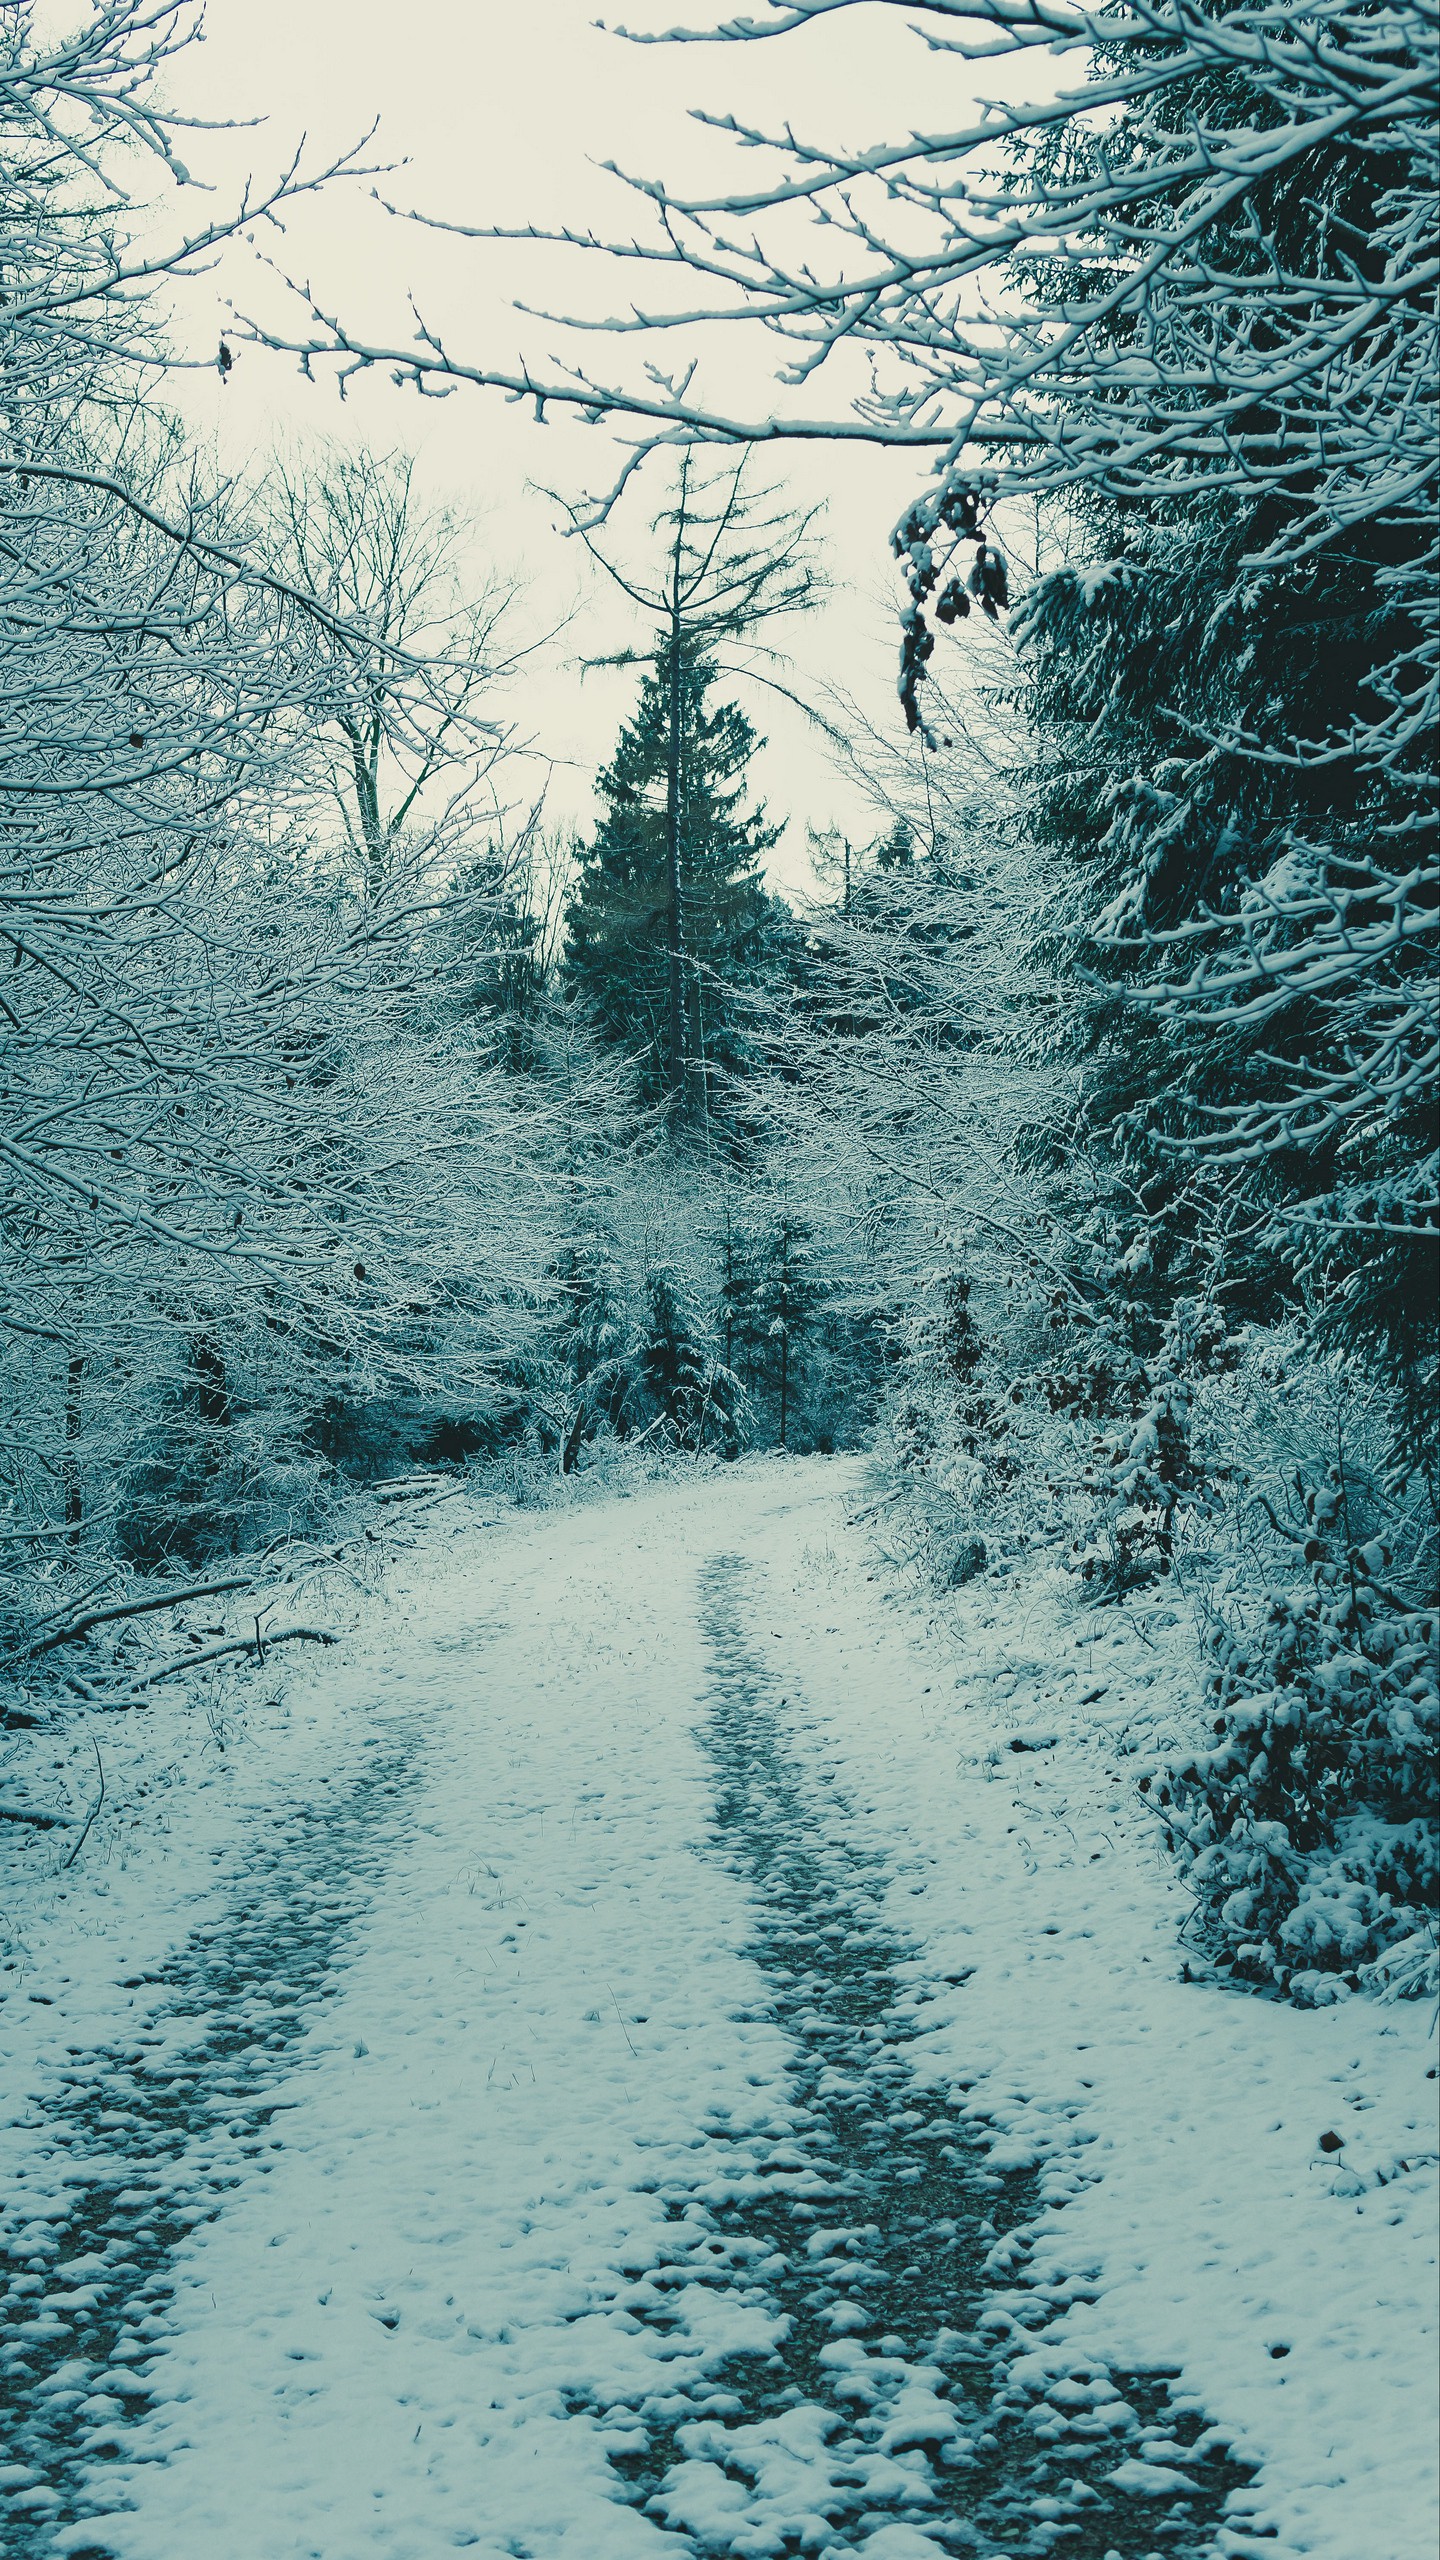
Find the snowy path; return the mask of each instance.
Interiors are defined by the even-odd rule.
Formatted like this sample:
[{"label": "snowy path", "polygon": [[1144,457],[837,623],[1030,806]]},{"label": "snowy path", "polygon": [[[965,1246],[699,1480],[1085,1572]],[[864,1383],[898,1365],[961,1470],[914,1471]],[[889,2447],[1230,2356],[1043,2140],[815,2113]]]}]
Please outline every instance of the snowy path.
[{"label": "snowy path", "polygon": [[[973,2071],[937,2068],[931,2023],[972,1973],[925,1929],[925,1855],[903,1827],[888,1839],[831,1746],[828,1657],[798,1598],[816,1584],[832,1619],[848,1605],[834,1559],[842,1470],[772,1470],[521,1525],[463,1543],[412,1633],[336,1686],[327,1785],[278,1807],[182,1949],[141,1985],[125,2045],[71,2054],[31,2129],[30,2205],[12,2247],[8,2551],[158,2560],[420,2560],[458,2548],[491,2560],[624,2560],[866,2552],[875,2560],[961,2553],[1188,2554],[1331,2548],[1280,2532],[1190,2389],[1121,2369],[1076,2337],[1063,2356],[1016,2353],[1017,2284],[1047,2192],[1037,2145],[1002,2140],[969,2109]],[[853,1596],[848,1640],[870,1655],[870,1687],[928,1699],[927,1665]],[[1349,2560],[1408,2560],[1421,2514],[1403,2483],[1394,2521]],[[1069,2271],[1044,2301],[1081,2318],[1097,2288]],[[1191,2009],[1256,2007],[1189,1992]]]}]

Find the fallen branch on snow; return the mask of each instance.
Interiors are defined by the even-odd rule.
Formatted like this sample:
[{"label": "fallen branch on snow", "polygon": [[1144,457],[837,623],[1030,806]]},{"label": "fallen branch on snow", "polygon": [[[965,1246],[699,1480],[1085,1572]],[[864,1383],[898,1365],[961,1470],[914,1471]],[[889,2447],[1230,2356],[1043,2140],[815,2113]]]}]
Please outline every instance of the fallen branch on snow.
[{"label": "fallen branch on snow", "polygon": [[[275,1541],[256,1554],[248,1570],[232,1575],[90,1610],[36,1638],[22,1650],[24,1659],[34,1659],[81,1639],[98,1627],[180,1606],[191,1601],[254,1588],[271,1559],[288,1544],[284,1539]],[[343,1545],[330,1549],[287,1549],[287,1561],[294,1567],[310,1567],[336,1561],[343,1552]]]},{"label": "fallen branch on snow", "polygon": [[191,1600],[219,1595],[252,1586],[255,1578],[254,1571],[92,1611],[37,1640],[28,1648],[32,1659],[82,1638],[98,1626],[182,1605]]},{"label": "fallen branch on snow", "polygon": [[238,1655],[249,1655],[263,1661],[274,1646],[294,1641],[307,1641],[331,1647],[340,1641],[333,1632],[305,1626],[295,1626],[262,1633],[257,1622],[256,1635],[230,1640],[172,1660],[136,1677],[136,1686],[146,1687],[222,1658]]},{"label": "fallen branch on snow", "polygon": [[54,1813],[7,1805],[0,1802],[0,1822],[7,1822],[44,1829],[67,1828],[72,1827],[72,1817]]}]

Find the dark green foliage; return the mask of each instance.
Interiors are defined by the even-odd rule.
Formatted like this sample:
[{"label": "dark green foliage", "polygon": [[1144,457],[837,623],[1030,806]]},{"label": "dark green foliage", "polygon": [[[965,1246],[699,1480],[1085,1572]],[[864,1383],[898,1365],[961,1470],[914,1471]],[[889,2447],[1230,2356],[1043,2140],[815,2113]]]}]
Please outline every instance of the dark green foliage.
[{"label": "dark green foliage", "polygon": [[756,1303],[756,1237],[752,1228],[738,1224],[727,1199],[721,1247],[721,1267],[718,1297],[718,1319],[725,1363],[740,1372],[748,1370],[756,1341],[758,1321]]},{"label": "dark green foliage", "polygon": [[417,1464],[456,1464],[472,1458],[491,1457],[523,1435],[530,1401],[522,1382],[505,1378],[498,1370],[485,1401],[471,1408],[438,1409],[435,1395],[406,1394],[393,1388],[352,1396],[332,1391],[310,1418],[305,1432],[306,1445],[323,1457],[338,1475],[360,1483],[373,1482]]},{"label": "dark green foliage", "polygon": [[623,1427],[626,1399],[636,1379],[623,1281],[612,1251],[602,1238],[566,1247],[553,1271],[562,1294],[563,1311],[558,1332],[558,1353],[578,1392],[577,1405],[582,1436],[589,1437],[602,1423],[613,1429]]},{"label": "dark green foliage", "polygon": [[760,1241],[752,1299],[751,1354],[757,1379],[768,1391],[775,1410],[777,1444],[789,1446],[792,1416],[804,1397],[810,1353],[831,1291],[815,1255],[811,1223],[786,1206],[776,1212]]},{"label": "dark green foliage", "polygon": [[[713,700],[714,666],[699,648],[681,643],[680,878],[686,1061],[692,1078],[708,1089],[718,1070],[738,1071],[747,1055],[743,1024],[729,992],[761,974],[776,916],[759,868],[780,832],[746,804],[746,773],[758,739],[737,705]],[[668,980],[672,938],[667,858],[665,792],[669,746],[669,646],[665,646],[643,678],[639,704],[598,784],[604,813],[583,861],[567,913],[563,973],[568,985],[587,999],[602,1035],[641,1059],[642,1096],[653,1103],[665,1095]]]},{"label": "dark green foliage", "polygon": [[659,1426],[682,1449],[698,1452],[708,1448],[731,1456],[741,1443],[745,1416],[745,1395],[736,1374],[715,1355],[690,1294],[671,1265],[656,1265],[647,1272],[630,1408],[649,1427]]},{"label": "dark green foliage", "polygon": [[[1300,1293],[1325,1303],[1328,1338],[1377,1366],[1397,1390],[1401,1463],[1424,1463],[1435,1427],[1423,1417],[1436,1358],[1433,929],[1438,906],[1431,748],[1417,719],[1432,522],[1406,499],[1364,515],[1324,511],[1309,475],[1256,475],[1252,486],[1207,497],[1086,498],[1073,513],[1067,546],[1085,561],[1041,578],[1016,616],[1044,747],[1034,822],[1082,880],[1081,952],[1098,988],[1088,1018],[1090,1127],[1116,1151],[1122,1179],[1168,1227],[1166,1252],[1177,1286],[1198,1285],[1194,1244],[1225,1203],[1231,1312],[1266,1317]],[[1215,249],[1260,289],[1272,239],[1303,274],[1347,223],[1361,261],[1393,169],[1336,151],[1272,178]],[[1238,78],[1206,96],[1210,119],[1243,121],[1251,102]],[[1040,261],[1034,287],[1041,298],[1059,279]]]},{"label": "dark green foliage", "polygon": [[738,1220],[728,1200],[719,1242],[718,1326],[725,1362],[737,1372],[747,1393],[753,1439],[799,1452],[825,1452],[862,1445],[876,1418],[883,1365],[881,1313],[875,1303],[847,1298],[833,1247],[821,1245],[809,1219],[788,1206],[778,1211],[751,1196],[748,1218]]},{"label": "dark green foliage", "polygon": [[1381,1964],[1399,1987],[1427,1988],[1433,1975],[1440,1887],[1437,1647],[1440,1623],[1434,1610],[1411,1606],[1386,1583],[1390,1557],[1382,1540],[1350,1541],[1343,1477],[1337,1467],[1305,1493],[1307,1583],[1274,1596],[1256,1627],[1216,1622],[1208,1694],[1217,1744],[1174,1763],[1154,1792],[1186,1864],[1209,1944],[1242,1975],[1309,1999],[1328,1997],[1338,1979],[1354,1988],[1362,1966]]},{"label": "dark green foliage", "polygon": [[909,869],[914,860],[914,843],[913,830],[904,816],[896,818],[892,826],[874,847],[874,860],[881,870]]},{"label": "dark green foliage", "polygon": [[494,846],[455,881],[444,921],[451,941],[454,999],[460,1013],[477,1015],[494,1025],[500,1061],[516,1073],[533,1071],[538,1059],[537,1025],[546,997],[546,970],[539,919],[526,902],[524,875]]}]

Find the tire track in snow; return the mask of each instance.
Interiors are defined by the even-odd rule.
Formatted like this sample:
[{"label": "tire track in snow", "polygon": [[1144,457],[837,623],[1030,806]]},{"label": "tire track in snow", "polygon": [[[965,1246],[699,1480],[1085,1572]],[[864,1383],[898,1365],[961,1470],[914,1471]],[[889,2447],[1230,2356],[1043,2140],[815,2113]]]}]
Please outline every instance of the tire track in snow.
[{"label": "tire track in snow", "polygon": [[103,2538],[87,2546],[85,2514],[113,2507],[104,2472],[150,2404],[145,2367],[171,2334],[172,2255],[280,2145],[275,2088],[320,2007],[341,1984],[344,1944],[395,1847],[396,1819],[419,1782],[418,1728],[395,1743],[371,1741],[372,1763],[337,1802],[289,1807],[251,1847],[243,1887],[226,1913],[194,1934],[162,1968],[126,1986],[154,1985],[157,2003],[126,2045],[73,2053],[35,2130],[37,2198],[27,2213],[24,2193],[7,2198],[0,2247],[0,2503],[7,2560],[76,2560],[111,2548]]},{"label": "tire track in snow", "polygon": [[[770,2354],[707,2369],[689,2410],[666,2402],[603,2412],[614,2468],[675,2549],[745,2560],[867,2551],[873,2560],[939,2560],[939,2555],[1068,2554],[1084,2560],[1192,2560],[1211,2552],[1227,2495],[1250,2476],[1207,2439],[1202,2417],[1171,2402],[1164,2377],[1083,2367],[1053,2381],[1048,2400],[1015,2386],[984,2316],[999,2274],[1014,2275],[1037,2194],[1033,2173],[996,2175],[966,2125],[914,2084],[905,2051],[916,2030],[902,1968],[914,1958],[884,1914],[885,1870],[843,1841],[844,1804],[818,1793],[784,1746],[785,1715],[794,1715],[746,1638],[744,1564],[724,1555],[705,1569],[703,1623],[712,1666],[703,1741],[715,1775],[715,1850],[749,1882],[759,1911],[752,1951],[793,2051],[794,2133],[758,2153],[752,2132],[734,2142],[733,2175],[716,2174],[712,2149],[703,2188],[665,2190],[677,2246],[631,2303],[652,2330],[684,2329],[684,2295],[693,2282],[740,2287],[780,2314],[780,2341]],[[722,2121],[704,2127],[713,2145],[728,2138]],[[630,2415],[630,2450],[615,2424]]]}]

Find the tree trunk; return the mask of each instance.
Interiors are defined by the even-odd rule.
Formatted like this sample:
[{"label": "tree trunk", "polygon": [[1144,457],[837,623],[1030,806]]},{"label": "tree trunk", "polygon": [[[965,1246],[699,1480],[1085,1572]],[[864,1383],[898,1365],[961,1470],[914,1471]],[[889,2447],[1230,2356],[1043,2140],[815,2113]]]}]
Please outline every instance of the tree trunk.
[{"label": "tree trunk", "polygon": [[83,1491],[76,1446],[80,1438],[82,1426],[81,1390],[85,1366],[84,1354],[76,1354],[67,1364],[64,1427],[66,1444],[62,1467],[67,1535],[73,1543],[78,1537],[83,1521]]},{"label": "tree trunk", "polygon": [[379,796],[379,739],[373,732],[368,744],[353,727],[349,732],[357,814],[365,853],[369,895],[376,897],[384,884],[387,849]]},{"label": "tree trunk", "polygon": [[779,1444],[783,1450],[787,1444],[788,1404],[789,1328],[790,1234],[787,1220],[781,1227],[781,1313],[782,1317],[779,1431]]},{"label": "tree trunk", "polygon": [[678,548],[676,560],[677,589],[671,599],[666,814],[667,878],[669,918],[667,1075],[674,1112],[683,1117],[686,1107],[680,852],[681,750],[682,685],[681,680],[681,624],[678,594]]},{"label": "tree trunk", "polygon": [[202,1419],[209,1424],[228,1426],[232,1419],[233,1407],[224,1357],[215,1339],[206,1332],[192,1336],[190,1346],[192,1370],[196,1383],[196,1405]]}]

